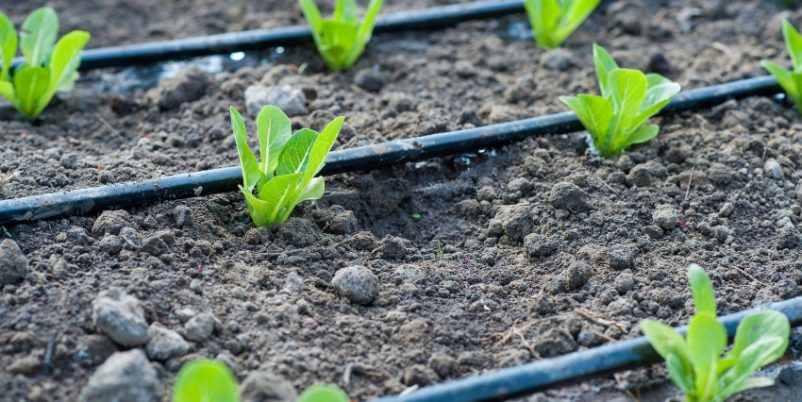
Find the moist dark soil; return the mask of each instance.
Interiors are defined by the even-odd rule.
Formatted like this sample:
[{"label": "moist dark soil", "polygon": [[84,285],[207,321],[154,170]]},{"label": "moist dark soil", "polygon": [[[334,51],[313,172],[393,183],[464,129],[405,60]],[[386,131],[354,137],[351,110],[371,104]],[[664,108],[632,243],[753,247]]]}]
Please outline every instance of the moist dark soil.
[{"label": "moist dark soil", "polygon": [[[113,352],[132,349],[110,340],[93,319],[93,302],[101,292],[118,287],[138,300],[147,323],[176,331],[190,342],[188,350],[168,358],[151,357],[160,400],[168,400],[173,377],[183,362],[202,356],[220,358],[249,386],[276,400],[291,400],[294,392],[319,381],[338,383],[357,399],[370,398],[639,336],[638,322],[653,317],[673,325],[684,324],[693,310],[684,270],[689,263],[702,264],[713,278],[722,314],[802,295],[801,181],[802,117],[782,100],[756,97],[660,119],[660,137],[614,160],[600,160],[587,150],[584,133],[534,138],[507,147],[327,178],[327,195],[317,202],[302,204],[283,227],[254,229],[239,193],[222,194],[88,216],[6,226],[0,233],[16,243],[27,261],[28,273],[2,287],[0,298],[0,392],[5,400],[77,400],[92,375]],[[524,14],[491,21],[469,22],[444,31],[377,36],[351,72],[327,73],[312,45],[248,55],[241,61],[217,58],[148,68],[87,72],[71,94],[56,101],[35,123],[20,119],[9,106],[0,109],[0,198],[11,198],[237,164],[227,110],[232,103],[245,111],[245,89],[252,85],[288,85],[304,93],[303,112],[292,118],[294,125],[319,129],[336,115],[349,116],[336,147],[343,148],[565,111],[557,96],[596,91],[590,51],[593,41],[603,43],[624,66],[660,72],[689,88],[763,74],[757,62],[766,57],[788,64],[778,27],[783,15],[802,23],[802,11],[767,1],[607,1],[560,50],[545,52],[533,46]],[[198,2],[49,2],[61,13],[65,28],[82,27],[94,32],[94,46],[299,23],[295,2]],[[526,398],[533,401],[660,400],[676,395],[660,366]],[[784,364],[767,369],[780,385],[738,400],[792,400],[799,387],[800,333],[795,333]],[[356,265],[360,274],[369,302],[348,292],[336,272]],[[18,22],[41,1],[12,4],[9,14]],[[212,313],[213,331],[199,338],[194,324]],[[388,5],[388,11],[436,4],[430,1],[401,1]],[[13,261],[10,245],[0,257]]]}]

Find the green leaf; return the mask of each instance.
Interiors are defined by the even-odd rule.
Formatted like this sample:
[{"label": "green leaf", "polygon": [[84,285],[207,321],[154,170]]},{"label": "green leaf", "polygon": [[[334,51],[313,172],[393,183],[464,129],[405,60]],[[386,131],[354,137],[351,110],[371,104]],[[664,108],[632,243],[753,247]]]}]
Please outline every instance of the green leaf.
[{"label": "green leaf", "polygon": [[21,113],[28,118],[32,118],[36,117],[37,103],[47,92],[49,85],[49,79],[50,75],[48,69],[43,67],[34,67],[24,66],[15,72],[14,79],[14,84],[15,94],[19,101],[18,106]]},{"label": "green leaf", "polygon": [[314,0],[298,0],[305,18],[309,24],[313,33],[315,37],[316,43],[319,39],[318,36],[322,28],[322,21],[323,19],[321,13]]},{"label": "green leaf", "polygon": [[570,0],[568,1],[563,1],[562,6],[563,10],[559,28],[555,35],[558,39],[560,44],[566,40],[590,15],[602,0]]},{"label": "green leaf", "polygon": [[722,377],[724,385],[721,390],[716,396],[716,401],[722,401],[731,395],[741,390],[745,385],[749,376],[762,366],[776,360],[775,356],[782,355],[787,345],[787,339],[783,339],[777,336],[767,336],[760,339],[743,350],[737,364]]},{"label": "green leaf", "polygon": [[172,402],[239,402],[237,382],[233,375],[225,364],[214,360],[207,360],[203,359],[191,361],[183,365],[177,376],[173,391]]},{"label": "green leaf", "polygon": [[297,402],[348,402],[351,400],[344,391],[335,385],[314,385],[303,392],[298,399]]},{"label": "green leaf", "polygon": [[252,190],[248,190],[242,186],[238,187],[245,197],[247,207],[250,215],[254,223],[257,227],[263,227],[268,226],[273,223],[271,216],[274,209],[275,205],[271,205],[264,201],[254,196]]},{"label": "green leaf", "polygon": [[290,137],[281,153],[279,157],[278,164],[276,171],[276,175],[286,175],[302,171],[304,163],[312,145],[318,136],[318,133],[310,129],[305,128],[298,131]]},{"label": "green leaf", "polygon": [[367,44],[371,39],[376,19],[382,8],[383,4],[383,0],[371,0],[364,18],[359,26],[356,37],[356,42],[349,53],[348,58],[346,62],[349,67],[354,64],[364,51]]},{"label": "green leaf", "polygon": [[681,89],[680,85],[669,81],[669,82],[651,86],[647,89],[646,96],[641,106],[638,116],[633,122],[633,126],[638,126],[657,113],[666,106],[675,95],[679,93]]},{"label": "green leaf", "polygon": [[78,75],[77,71],[80,61],[80,53],[90,38],[90,34],[83,31],[72,31],[60,39],[56,45],[49,63],[50,76],[48,90],[37,103],[36,115],[40,114],[50,102],[57,91],[71,90]]},{"label": "green leaf", "polygon": [[691,264],[688,268],[688,276],[692,294],[694,301],[696,313],[707,313],[716,316],[716,303],[715,296],[711,280],[705,272],[703,268],[695,264]]},{"label": "green leaf", "polygon": [[27,66],[37,67],[41,66],[47,61],[56,41],[59,29],[59,23],[57,15],[53,9],[48,7],[44,7],[36,10],[24,21],[20,35],[20,46],[25,57]]},{"label": "green leaf", "polygon": [[593,48],[594,64],[597,77],[602,95],[605,99],[609,97],[609,81],[608,76],[610,72],[619,68],[617,64],[610,54],[602,47],[594,43]]},{"label": "green leaf", "polygon": [[642,125],[639,129],[635,131],[627,137],[620,148],[622,150],[632,145],[644,143],[652,140],[658,135],[659,131],[659,126],[655,125]]},{"label": "green leaf", "polygon": [[312,179],[307,186],[306,186],[296,202],[300,202],[310,200],[315,200],[320,199],[324,195],[325,189],[325,183],[323,178],[319,177]]},{"label": "green leaf", "polygon": [[688,362],[684,362],[675,353],[669,353],[665,360],[669,374],[670,379],[686,394],[690,394],[694,392],[694,378],[692,370],[688,370],[689,364]]},{"label": "green leaf", "polygon": [[603,155],[617,154],[621,150],[610,146],[618,143],[621,135],[625,135],[635,119],[646,94],[647,86],[647,80],[644,74],[638,70],[624,69],[615,69],[608,74],[608,88],[614,111],[614,115],[612,119],[602,147]]},{"label": "green leaf", "polygon": [[802,37],[799,33],[786,18],[783,22],[782,32],[789,52],[792,60],[795,71],[800,71],[802,68]]},{"label": "green leaf", "polygon": [[794,78],[794,72],[789,71],[777,64],[767,60],[762,60],[761,66],[773,75],[787,95],[796,103],[802,93],[802,88],[797,87],[797,82]]},{"label": "green leaf", "polygon": [[608,131],[609,125],[613,116],[613,108],[610,102],[602,97],[582,94],[576,97],[561,97],[560,100],[576,113],[579,119],[590,134],[598,151],[602,152],[603,141]]},{"label": "green leaf", "polygon": [[285,220],[284,215],[289,216],[297,203],[292,198],[293,193],[295,192],[301,177],[301,173],[297,172],[292,174],[277,176],[268,181],[258,189],[260,199],[265,202],[269,211],[269,223],[277,222],[282,222]]},{"label": "green leaf", "polygon": [[336,0],[335,6],[334,17],[335,21],[350,22],[358,22],[358,6],[355,0]]},{"label": "green leaf", "polygon": [[697,397],[703,401],[718,392],[718,379],[716,373],[717,361],[727,345],[727,332],[723,325],[716,319],[715,315],[705,312],[701,312],[693,316],[688,324],[687,342],[690,359],[693,365],[695,376],[695,388]]},{"label": "green leaf", "polygon": [[[684,338],[673,328],[654,320],[646,319],[641,324],[641,330],[650,342],[652,346],[659,355],[665,359],[669,354],[678,349],[684,349],[687,351]],[[682,353],[682,355],[687,355],[687,353]]]},{"label": "green leaf", "polygon": [[277,168],[280,155],[291,135],[291,124],[290,120],[282,110],[272,105],[263,107],[257,117],[257,134],[260,146],[260,155],[262,159],[259,168],[262,173],[267,176]]},{"label": "green leaf", "polygon": [[308,158],[308,162],[304,170],[302,185],[306,186],[314,176],[318,174],[325,164],[325,160],[338,136],[343,124],[345,120],[345,116],[339,116],[329,123],[315,140],[310,149]]},{"label": "green leaf", "polygon": [[253,153],[248,144],[246,126],[243,118],[236,108],[232,106],[230,109],[231,122],[232,128],[235,138],[238,153],[243,174],[243,184],[246,190],[250,192],[265,178],[259,168],[259,164],[256,157]]},{"label": "green leaf", "polygon": [[10,68],[16,53],[18,40],[17,33],[11,20],[4,14],[0,11],[0,62],[2,66],[0,70],[0,81],[10,81]]},{"label": "green leaf", "polygon": [[553,35],[559,22],[561,10],[560,9],[560,4],[558,0],[525,0],[525,8],[528,14],[533,30],[536,42],[539,46],[550,49],[559,46],[556,39]]},{"label": "green leaf", "polygon": [[728,357],[739,358],[740,354],[750,345],[767,336],[775,336],[785,340],[778,355],[772,357],[772,361],[781,357],[788,345],[787,344],[790,332],[790,324],[786,316],[780,312],[772,311],[764,311],[752,314],[742,320],[737,329],[733,347],[728,354]]},{"label": "green leaf", "polygon": [[17,98],[15,93],[13,83],[5,81],[0,81],[0,95],[7,100],[14,106],[18,108]]}]

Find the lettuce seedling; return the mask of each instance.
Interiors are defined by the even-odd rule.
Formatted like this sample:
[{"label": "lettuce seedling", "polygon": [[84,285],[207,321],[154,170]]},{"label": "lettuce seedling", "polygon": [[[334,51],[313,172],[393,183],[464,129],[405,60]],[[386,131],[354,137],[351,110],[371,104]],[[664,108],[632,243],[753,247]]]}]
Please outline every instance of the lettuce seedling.
[{"label": "lettuce seedling", "polygon": [[305,390],[298,399],[297,402],[350,402],[350,399],[346,393],[336,385],[313,385]]},{"label": "lettuce seedling", "polygon": [[366,44],[370,41],[376,18],[382,8],[383,0],[371,0],[366,13],[361,24],[358,15],[358,8],[356,0],[336,0],[335,10],[332,18],[323,18],[314,0],[299,0],[303,13],[311,28],[317,48],[327,66],[331,69],[337,71],[349,68],[354,64],[363,52]]},{"label": "lettuce seedling", "polygon": [[303,201],[319,199],[324,195],[324,179],[316,176],[324,166],[326,157],[334,143],[344,122],[344,116],[337,117],[319,133],[305,127],[291,135],[291,123],[286,114],[275,106],[265,106],[257,116],[257,133],[261,161],[259,161],[249,147],[244,119],[234,106],[230,108],[231,121],[243,174],[243,184],[239,187],[245,196],[247,206],[254,223],[261,227],[286,221],[297,204]]},{"label": "lettuce seedling", "polygon": [[743,319],[737,329],[733,346],[725,356],[721,357],[728,344],[727,329],[717,320],[716,301],[711,280],[700,266],[693,264],[688,267],[688,275],[695,306],[695,313],[690,320],[685,339],[671,327],[656,321],[647,319],[642,322],[642,330],[656,351],[666,362],[670,379],[683,391],[687,402],[722,402],[733,394],[749,389],[773,385],[772,379],[761,377],[749,377],[757,369],[780,358],[788,346],[790,325],[786,315],[776,311],[763,311],[754,313]]},{"label": "lettuce seedling", "polygon": [[761,62],[762,67],[774,76],[787,95],[793,102],[799,112],[802,113],[802,36],[787,19],[783,21],[782,32],[789,52],[792,60],[793,68],[789,71],[777,64],[767,60]]},{"label": "lettuce seedling", "polygon": [[[19,37],[10,19],[0,12],[0,61],[3,65],[0,69],[0,95],[10,102],[22,115],[30,119],[36,118],[50,102],[57,92],[71,91],[78,76],[77,70],[80,62],[79,54],[90,38],[90,34],[83,31],[72,31],[56,42],[59,26],[59,21],[54,9],[47,7],[36,9],[24,22]],[[25,58],[25,62],[16,68],[11,68],[18,43]]]},{"label": "lettuce seedling", "polygon": [[526,0],[524,4],[529,17],[537,44],[541,47],[551,49],[558,47],[584,22],[602,0]]},{"label": "lettuce seedling", "polygon": [[198,359],[189,362],[183,365],[177,376],[173,391],[172,402],[194,402],[203,401],[226,402],[239,402],[239,398],[237,380],[225,364],[214,360]]},{"label": "lettuce seedling", "polygon": [[645,143],[656,137],[660,126],[643,124],[651,117],[658,113],[681,90],[680,85],[658,74],[645,74],[637,70],[620,68],[610,54],[600,46],[594,44],[594,62],[601,92],[601,96],[582,94],[575,97],[561,97],[560,100],[573,110],[590,135],[594,149],[604,158],[620,155],[625,149],[634,144]]}]

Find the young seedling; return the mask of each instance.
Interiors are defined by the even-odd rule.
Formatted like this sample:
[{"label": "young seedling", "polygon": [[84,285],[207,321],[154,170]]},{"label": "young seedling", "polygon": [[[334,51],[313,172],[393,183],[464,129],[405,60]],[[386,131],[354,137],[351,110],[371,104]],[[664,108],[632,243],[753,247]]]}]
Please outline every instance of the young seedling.
[{"label": "young seedling", "polygon": [[793,68],[789,71],[777,64],[767,60],[761,62],[762,67],[774,76],[787,95],[793,102],[799,112],[802,113],[802,36],[792,25],[788,20],[784,20],[782,30],[785,41],[792,60]]},{"label": "young seedling", "polygon": [[178,373],[173,390],[172,402],[193,402],[204,401],[227,402],[239,402],[238,388],[236,379],[226,365],[215,360],[197,359],[184,364]]},{"label": "young seedling", "polygon": [[[197,359],[184,364],[178,373],[173,390],[172,402],[239,402],[238,382],[226,365],[216,360],[202,359]],[[313,385],[304,391],[296,402],[349,402],[350,400],[345,392],[335,385]]]},{"label": "young seedling", "polygon": [[249,147],[244,119],[234,106],[230,108],[231,121],[243,174],[243,183],[240,188],[244,195],[249,212],[255,224],[261,227],[286,221],[297,204],[303,201],[320,199],[323,195],[325,189],[323,177],[315,177],[324,166],[325,160],[339,133],[345,118],[341,116],[336,118],[319,133],[305,127],[291,135],[291,123],[286,114],[275,106],[265,106],[257,116],[257,133],[261,161],[259,161]]},{"label": "young seedling", "polygon": [[383,0],[371,0],[366,13],[361,24],[358,15],[358,8],[356,0],[336,0],[335,10],[332,18],[323,18],[314,0],[299,0],[303,13],[311,28],[317,48],[327,66],[331,69],[337,71],[349,68],[357,61],[371,37],[376,18],[382,8]]},{"label": "young seedling", "polygon": [[693,264],[688,267],[688,275],[695,306],[695,314],[691,317],[685,339],[670,326],[651,320],[642,321],[642,330],[656,351],[666,362],[670,378],[683,392],[687,402],[722,402],[735,393],[754,388],[770,386],[774,380],[762,377],[749,377],[757,369],[780,358],[788,346],[790,326],[787,316],[775,311],[763,311],[752,314],[742,320],[736,331],[733,348],[722,358],[722,354],[728,345],[727,329],[717,320],[716,302],[711,280],[700,266]]},{"label": "young seedling", "polygon": [[589,16],[602,0],[526,0],[525,5],[533,30],[537,45],[543,48],[552,49],[560,46]]},{"label": "young seedling", "polygon": [[645,74],[637,70],[620,68],[610,54],[600,46],[594,44],[594,62],[601,92],[601,96],[582,94],[575,97],[561,97],[560,100],[576,113],[579,119],[590,134],[594,150],[602,157],[607,158],[619,155],[629,146],[647,142],[656,137],[660,126],[644,124],[648,119],[658,113],[681,90],[680,85],[658,74]]},{"label": "young seedling", "polygon": [[[35,10],[24,22],[19,37],[10,19],[4,14],[0,12],[0,95],[4,98],[24,116],[30,119],[36,118],[49,103],[57,92],[65,92],[71,90],[78,75],[77,71],[80,60],[79,54],[90,38],[90,34],[83,31],[72,31],[56,42],[59,26],[58,18],[53,8],[45,7]],[[25,62],[12,70],[11,66],[18,44],[25,58]]]}]

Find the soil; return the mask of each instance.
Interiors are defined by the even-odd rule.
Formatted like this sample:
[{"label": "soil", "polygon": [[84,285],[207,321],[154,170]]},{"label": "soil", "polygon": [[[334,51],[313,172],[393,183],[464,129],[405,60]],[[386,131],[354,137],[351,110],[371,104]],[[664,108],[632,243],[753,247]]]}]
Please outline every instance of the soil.
[{"label": "soil", "polygon": [[[92,305],[99,293],[117,286],[138,300],[147,324],[157,323],[192,340],[187,355],[151,360],[163,401],[182,362],[201,356],[221,358],[252,389],[285,396],[316,382],[336,382],[357,398],[369,398],[638,336],[638,321],[651,317],[678,326],[693,312],[684,271],[688,263],[701,263],[713,278],[722,314],[802,294],[801,176],[802,126],[798,113],[779,99],[753,98],[661,119],[660,137],[614,160],[601,160],[587,152],[584,133],[538,138],[497,149],[327,178],[327,197],[301,206],[284,227],[254,229],[239,193],[176,201],[119,212],[8,226],[0,232],[14,240],[26,258],[29,272],[0,291],[0,393],[8,400],[76,400],[92,374],[112,352],[131,349],[100,335]],[[0,198],[10,198],[231,165],[237,162],[226,109],[233,104],[245,110],[244,89],[253,84],[286,84],[304,92],[306,112],[293,118],[294,126],[320,128],[339,113],[349,117],[336,147],[348,147],[564,111],[557,96],[596,91],[589,46],[599,40],[625,66],[660,72],[689,88],[763,74],[757,62],[764,57],[788,63],[778,30],[782,15],[802,22],[802,11],[763,1],[695,1],[606,2],[560,51],[543,52],[532,45],[524,15],[464,24],[445,31],[377,36],[352,71],[328,74],[311,46],[248,55],[241,62],[219,57],[142,69],[87,72],[71,95],[55,102],[36,123],[21,120],[9,106],[0,109]],[[295,2],[197,2],[80,2],[81,6],[55,1],[66,28],[80,26],[95,33],[94,46],[299,23]],[[673,394],[661,366],[537,395],[525,400],[662,400]],[[768,395],[755,393],[738,400],[788,400],[798,387],[801,333],[795,332],[785,364],[768,370],[782,380]],[[19,22],[39,1],[12,4],[9,15]],[[334,274],[353,265],[348,277],[367,281],[349,291]],[[212,313],[210,335],[196,336],[196,322]],[[388,10],[435,5],[430,1],[397,1]]]}]

